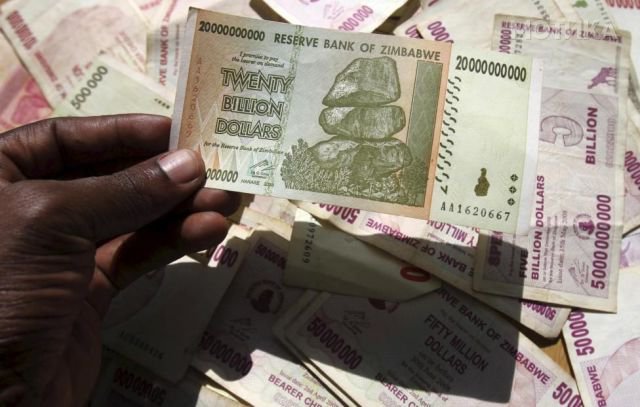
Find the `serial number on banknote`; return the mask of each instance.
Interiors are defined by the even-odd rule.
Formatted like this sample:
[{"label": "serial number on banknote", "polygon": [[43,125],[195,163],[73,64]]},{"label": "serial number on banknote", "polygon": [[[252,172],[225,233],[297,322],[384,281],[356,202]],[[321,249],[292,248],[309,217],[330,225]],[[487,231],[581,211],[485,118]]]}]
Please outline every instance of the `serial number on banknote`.
[{"label": "serial number on banknote", "polygon": [[313,248],[315,236],[316,228],[315,224],[309,223],[307,229],[307,233],[305,236],[305,242],[302,261],[305,263],[309,263]]},{"label": "serial number on banknote", "polygon": [[492,219],[508,221],[511,212],[507,211],[503,211],[476,206],[467,205],[466,207],[461,204],[449,203],[443,201],[441,205],[441,211],[447,211],[453,213],[463,214],[471,216]]}]

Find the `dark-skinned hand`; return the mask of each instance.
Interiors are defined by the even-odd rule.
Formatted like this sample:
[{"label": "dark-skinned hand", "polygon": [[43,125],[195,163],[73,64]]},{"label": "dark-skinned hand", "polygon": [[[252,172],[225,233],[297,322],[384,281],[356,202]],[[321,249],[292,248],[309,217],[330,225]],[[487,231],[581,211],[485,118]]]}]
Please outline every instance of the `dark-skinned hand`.
[{"label": "dark-skinned hand", "polygon": [[170,121],[162,116],[124,115],[106,117],[53,119],[32,124],[0,135],[0,405],[31,405],[72,406],[86,403],[98,374],[101,354],[100,325],[112,297],[138,276],[191,252],[208,248],[220,242],[227,232],[226,216],[236,209],[238,196],[223,191],[202,189],[205,179],[204,164],[199,156],[188,150],[166,153],[169,140]]}]

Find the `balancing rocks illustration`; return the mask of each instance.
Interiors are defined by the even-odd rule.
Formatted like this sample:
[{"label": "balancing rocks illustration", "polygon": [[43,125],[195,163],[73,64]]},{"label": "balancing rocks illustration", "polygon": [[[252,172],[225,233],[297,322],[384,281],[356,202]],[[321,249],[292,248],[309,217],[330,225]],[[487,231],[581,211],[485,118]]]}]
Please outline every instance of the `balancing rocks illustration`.
[{"label": "balancing rocks illustration", "polygon": [[411,194],[410,183],[421,184],[420,174],[412,174],[406,169],[415,161],[408,146],[392,136],[404,128],[406,124],[405,112],[402,107],[390,104],[400,99],[401,91],[396,62],[388,57],[354,59],[342,72],[337,75],[333,85],[322,101],[326,107],[319,116],[319,124],[328,136],[333,136],[310,147],[301,138],[291,152],[286,154],[281,173],[287,188],[345,195],[392,202],[404,203]]}]

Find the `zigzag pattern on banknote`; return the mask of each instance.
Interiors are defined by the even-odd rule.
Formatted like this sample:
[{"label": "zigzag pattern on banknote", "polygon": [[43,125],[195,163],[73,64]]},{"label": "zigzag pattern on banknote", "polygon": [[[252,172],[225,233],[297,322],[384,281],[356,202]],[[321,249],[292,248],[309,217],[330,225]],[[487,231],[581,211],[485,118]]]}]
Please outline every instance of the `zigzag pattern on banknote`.
[{"label": "zigzag pattern on banknote", "polygon": [[447,183],[450,177],[444,166],[451,167],[451,157],[453,157],[453,147],[455,146],[454,137],[456,132],[455,127],[457,121],[456,117],[458,113],[456,105],[460,100],[458,95],[460,91],[461,77],[455,76],[456,83],[448,78],[447,95],[445,99],[444,117],[442,123],[441,135],[445,138],[440,140],[440,150],[438,154],[439,159],[436,165],[438,170],[434,180],[443,185],[439,186],[446,195],[448,188]]}]

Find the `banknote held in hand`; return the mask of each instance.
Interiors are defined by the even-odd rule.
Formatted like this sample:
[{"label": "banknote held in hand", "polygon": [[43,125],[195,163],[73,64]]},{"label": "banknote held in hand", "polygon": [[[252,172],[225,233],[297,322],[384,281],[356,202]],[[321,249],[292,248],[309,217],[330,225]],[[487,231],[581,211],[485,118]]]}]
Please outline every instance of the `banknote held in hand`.
[{"label": "banknote held in hand", "polygon": [[539,118],[541,65],[531,58],[462,48],[443,43],[368,34],[356,34],[235,17],[191,8],[185,33],[186,49],[181,67],[172,134],[172,148],[193,148],[201,153],[207,166],[207,187],[292,199],[326,203],[415,218],[428,219],[514,233],[527,231],[537,152],[537,123]]}]

